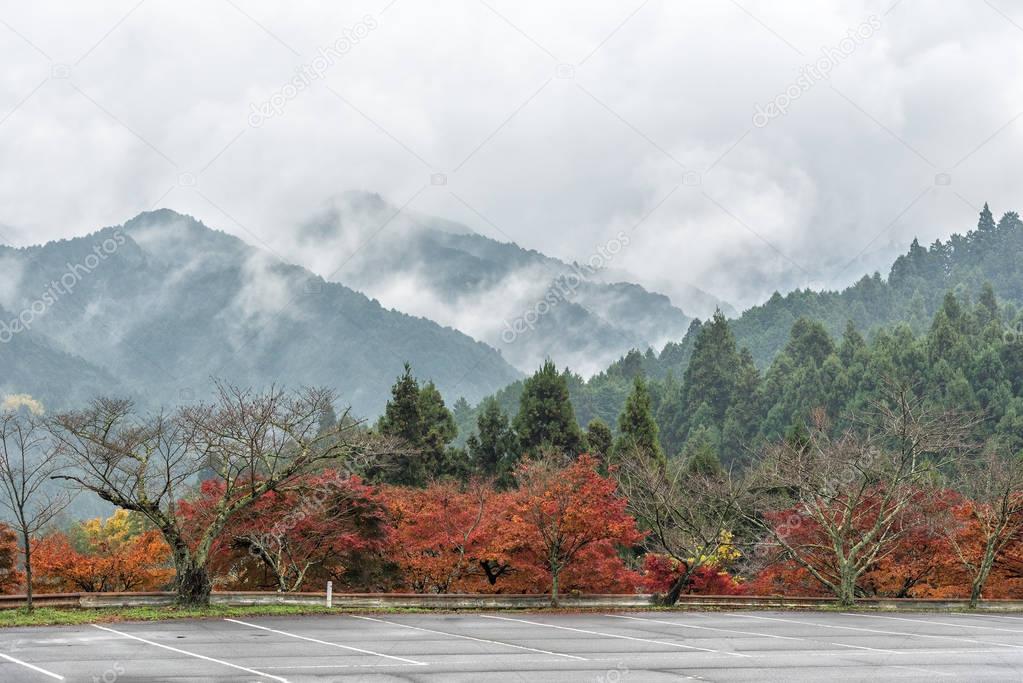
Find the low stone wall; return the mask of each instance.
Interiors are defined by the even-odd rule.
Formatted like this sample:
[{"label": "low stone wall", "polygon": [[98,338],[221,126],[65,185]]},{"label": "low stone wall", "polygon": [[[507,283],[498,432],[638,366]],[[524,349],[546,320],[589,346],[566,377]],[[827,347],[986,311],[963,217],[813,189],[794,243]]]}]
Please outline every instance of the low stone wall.
[{"label": "low stone wall", "polygon": [[173,604],[175,599],[174,593],[79,593],[79,606],[85,608],[163,606]]},{"label": "low stone wall", "polygon": [[[820,598],[765,596],[681,596],[676,607],[682,609],[807,609],[838,608],[838,603],[834,599]],[[863,598],[856,601],[855,609],[873,609],[881,611],[944,611],[969,609],[968,599],[912,599],[890,598]],[[986,600],[978,604],[978,611],[995,611],[1016,612],[1023,611],[1023,600]]]},{"label": "low stone wall", "polygon": [[[332,599],[334,608],[383,609],[389,608],[456,609],[521,609],[550,607],[550,597],[545,595],[457,594],[340,594],[334,593]],[[578,608],[620,608],[649,607],[654,604],[653,596],[640,594],[624,595],[567,595],[558,600],[563,607]],[[271,594],[233,593],[229,594],[214,594],[214,601],[224,604],[325,604],[326,594]]]},{"label": "low stone wall", "polygon": [[[390,608],[454,610],[469,609],[537,609],[549,607],[550,597],[543,595],[446,594],[358,594],[334,593],[332,599],[334,609],[386,609]],[[817,609],[838,607],[834,600],[821,598],[760,596],[681,596],[676,609]],[[39,594],[33,597],[36,606],[98,608],[173,605],[175,594],[168,592],[143,593],[89,593]],[[214,592],[211,599],[214,604],[236,606],[251,606],[281,604],[294,605],[326,606],[326,593]],[[657,606],[654,597],[646,594],[602,595],[569,595],[560,598],[560,606],[571,609],[613,609],[647,608]],[[944,611],[968,608],[966,600],[870,599],[857,600],[856,608],[896,611]],[[1023,600],[990,600],[981,602],[978,611],[1023,612]],[[24,595],[0,596],[0,609],[24,607]]]}]

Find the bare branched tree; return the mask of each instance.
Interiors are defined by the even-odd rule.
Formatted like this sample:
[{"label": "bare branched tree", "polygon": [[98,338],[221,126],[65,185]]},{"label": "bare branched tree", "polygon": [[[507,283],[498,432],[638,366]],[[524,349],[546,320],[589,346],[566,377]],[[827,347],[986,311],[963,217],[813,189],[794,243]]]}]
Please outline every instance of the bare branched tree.
[{"label": "bare branched tree", "polygon": [[[1023,461],[1019,456],[1005,454],[996,447],[988,448],[979,458],[965,460],[958,466],[953,480],[955,487],[968,501],[965,508],[967,516],[966,521],[950,513],[941,527],[947,540],[971,579],[970,606],[976,608],[992,570],[1010,544],[1023,540]],[[969,527],[975,528],[977,535],[964,537],[964,531],[969,532]]]},{"label": "bare branched tree", "polygon": [[7,411],[0,414],[0,507],[4,508],[20,537],[24,561],[27,607],[30,612],[33,608],[32,539],[65,510],[72,500],[70,492],[51,481],[51,477],[64,470],[64,462],[56,452],[47,430],[38,417],[20,412]]},{"label": "bare branched tree", "polygon": [[714,561],[722,545],[726,545],[728,537],[742,518],[740,505],[742,494],[738,483],[726,472],[704,472],[679,458],[664,462],[638,453],[624,459],[618,474],[621,492],[629,502],[629,510],[643,529],[649,531],[645,541],[648,550],[665,554],[680,563],[683,571],[662,599],[663,604],[673,605],[700,568]]},{"label": "bare branched tree", "polygon": [[[925,495],[924,486],[940,470],[945,469],[969,448],[969,435],[978,421],[971,416],[931,409],[916,398],[910,387],[888,384],[882,398],[873,403],[870,413],[860,418],[862,428],[833,437],[823,411],[814,412],[812,432],[803,439],[782,443],[771,449],[755,472],[751,474],[750,489],[754,494],[744,512],[748,521],[767,534],[767,544],[779,551],[782,558],[793,559],[845,605],[854,603],[859,576],[894,549],[897,541],[923,521],[921,516],[913,514]],[[780,525],[769,513],[790,509],[789,520]]]},{"label": "bare branched tree", "polygon": [[[218,382],[215,402],[183,409],[171,415],[136,416],[131,402],[105,399],[94,401],[88,409],[58,416],[54,431],[64,451],[78,468],[60,476],[120,507],[141,513],[160,530],[172,551],[176,571],[175,586],[180,604],[208,604],[212,585],[208,567],[212,546],[232,517],[252,505],[264,494],[326,464],[392,452],[391,443],[371,436],[345,414],[335,427],[322,430],[319,417],[333,405],[334,393],[324,389],[308,388],[289,393],[275,386],[261,393]],[[217,480],[223,492],[202,517],[185,524],[178,511],[179,501],[194,489],[200,475]]]}]

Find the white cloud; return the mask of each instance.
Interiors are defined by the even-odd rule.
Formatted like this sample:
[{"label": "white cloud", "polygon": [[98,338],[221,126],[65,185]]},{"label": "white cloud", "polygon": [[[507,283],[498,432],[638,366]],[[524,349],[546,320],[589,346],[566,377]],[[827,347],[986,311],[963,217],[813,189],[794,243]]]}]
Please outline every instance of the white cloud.
[{"label": "white cloud", "polygon": [[22,304],[18,295],[24,270],[22,261],[17,256],[10,254],[0,256],[0,306],[9,310],[15,309]]},{"label": "white cloud", "polygon": [[[978,205],[989,200],[997,213],[1023,204],[1016,167],[1023,137],[1023,92],[1015,85],[1023,60],[1019,29],[983,2],[902,0],[886,15],[892,0],[745,1],[738,4],[650,1],[622,24],[639,3],[575,0],[564,3],[458,0],[429,3],[333,2],[297,5],[266,0],[232,4],[194,0],[172,3],[127,1],[90,3],[36,2],[7,6],[0,29],[0,156],[0,224],[17,226],[20,243],[32,243],[116,224],[157,204],[178,209],[260,246],[288,240],[310,208],[347,189],[378,191],[395,204],[464,221],[480,232],[572,261],[625,225],[636,225],[690,172],[701,182],[682,186],[642,223],[620,265],[652,283],[683,278],[743,307],[792,286],[846,284],[870,268],[881,268],[916,235],[926,242],[972,226]],[[755,107],[777,96],[825,46],[834,46],[871,13],[881,17],[882,28],[835,68],[830,82],[818,83],[763,129],[751,126]],[[256,129],[247,124],[250,106],[279,91],[316,53],[370,14],[380,25],[275,117]],[[557,63],[574,64],[574,78],[556,78]],[[1004,2],[1001,11],[1023,24],[1022,11]],[[435,172],[447,174],[447,185],[428,185]],[[400,249],[399,232],[379,235]],[[934,185],[938,173],[949,173],[951,185]]]},{"label": "white cloud", "polygon": [[43,404],[28,394],[7,394],[0,403],[0,411],[16,411],[23,408],[31,413],[35,415],[42,415],[45,411]]}]

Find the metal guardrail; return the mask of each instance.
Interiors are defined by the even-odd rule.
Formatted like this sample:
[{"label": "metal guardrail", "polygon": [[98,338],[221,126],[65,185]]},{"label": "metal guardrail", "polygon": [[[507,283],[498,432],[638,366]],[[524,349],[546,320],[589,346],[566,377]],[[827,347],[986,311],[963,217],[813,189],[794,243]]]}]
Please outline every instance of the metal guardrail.
[{"label": "metal guardrail", "polygon": [[[332,593],[332,607],[336,609],[412,608],[450,610],[465,609],[515,609],[544,608],[550,605],[550,596],[538,594],[412,594],[387,593]],[[828,598],[768,596],[734,596],[682,595],[675,608],[681,609],[816,609],[837,607],[836,601]],[[175,595],[171,592],[99,593],[40,593],[33,596],[35,606],[74,608],[156,606],[173,604]],[[290,593],[245,591],[213,592],[210,601],[216,605],[247,606],[279,604],[326,606],[326,592],[300,592]],[[653,607],[657,605],[654,596],[646,594],[567,594],[559,599],[561,606],[568,608],[634,608]],[[883,610],[926,611],[968,608],[968,601],[953,599],[919,599],[866,598],[857,600],[856,607]],[[977,609],[986,611],[1023,611],[1023,600],[984,600]],[[0,595],[0,610],[25,606],[25,595]]]}]

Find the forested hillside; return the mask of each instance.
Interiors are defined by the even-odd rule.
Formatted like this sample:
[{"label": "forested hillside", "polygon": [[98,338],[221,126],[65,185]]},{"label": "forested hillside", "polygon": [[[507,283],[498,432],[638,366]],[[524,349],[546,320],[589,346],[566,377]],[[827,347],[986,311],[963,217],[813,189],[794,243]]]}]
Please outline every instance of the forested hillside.
[{"label": "forested hillside", "polygon": [[9,327],[0,326],[0,396],[26,393],[48,400],[52,397],[59,397],[64,405],[86,402],[98,393],[112,393],[123,389],[111,374],[81,358],[62,350],[44,336],[29,330],[15,333],[9,329],[10,322],[17,317],[0,306],[0,323]]},{"label": "forested hillside", "polygon": [[832,335],[841,334],[849,320],[865,335],[878,327],[903,321],[916,333],[923,332],[942,303],[945,292],[954,291],[977,297],[985,284],[990,284],[999,300],[1019,305],[1023,300],[1023,225],[1017,212],[1006,212],[996,224],[989,208],[985,203],[976,228],[963,235],[955,234],[943,242],[939,240],[926,248],[914,240],[908,252],[896,259],[886,279],[877,274],[865,276],[852,286],[840,292],[815,292],[811,290],[797,290],[784,296],[777,293],[766,303],[746,311],[733,325],[737,339],[750,350],[759,366],[765,367],[786,342],[788,331],[797,319],[804,318],[820,321]]},{"label": "forested hillside", "polygon": [[[732,379],[706,372],[711,348],[729,375],[741,375],[742,392],[756,385],[770,411],[745,428],[743,436],[778,434],[793,418],[793,405],[805,406],[814,387],[800,385],[821,372],[836,373],[834,356],[847,361],[855,344],[862,344],[871,355],[921,353],[929,360],[942,360],[926,354],[930,337],[949,325],[943,320],[956,320],[957,340],[965,334],[969,357],[925,368],[944,377],[962,372],[974,393],[985,391],[973,383],[986,381],[973,374],[983,353],[1009,362],[1014,348],[996,340],[1017,339],[1018,312],[1023,299],[1023,225],[1017,212],[1008,212],[996,223],[985,204],[976,229],[924,248],[914,241],[908,253],[896,259],[886,280],[876,273],[837,293],[799,290],[784,296],[776,294],[766,303],[744,312],[737,320],[694,321],[683,339],[667,344],[660,353],[632,351],[590,380],[571,374],[565,376],[581,422],[596,418],[613,425],[637,374],[649,378],[655,403],[659,406],[665,448],[671,453],[681,447],[689,433],[689,424],[705,422],[703,416],[692,417],[704,402],[717,429],[723,429]],[[497,393],[496,398],[505,410],[513,412],[522,386],[517,382]],[[874,366],[876,370],[923,371],[923,366],[903,367],[895,359]],[[695,351],[700,357],[700,368],[688,369]],[[471,427],[472,417],[467,411],[460,424]],[[845,400],[835,395],[830,406],[837,408]],[[953,304],[967,312],[957,317]]]},{"label": "forested hillside", "polygon": [[[888,381],[908,384],[931,406],[981,413],[985,418],[976,436],[984,440],[997,436],[1014,451],[1023,448],[1023,337],[1018,332],[1016,307],[998,304],[991,287],[984,287],[976,302],[949,292],[925,332],[916,336],[909,324],[901,323],[878,330],[869,341],[850,323],[840,336],[832,336],[821,322],[800,318],[791,328],[785,346],[764,373],[758,369],[750,352],[739,344],[729,322],[720,314],[700,327],[694,336],[689,361],[683,372],[648,382],[651,415],[658,425],[660,445],[671,456],[696,448],[708,448],[725,464],[745,460],[758,446],[804,429],[815,409],[822,407],[840,429],[843,417],[862,411]],[[621,433],[621,412],[636,384],[655,359],[634,353],[596,380],[586,383],[568,372],[560,373],[581,426],[598,419]],[[513,416],[518,412],[524,385],[517,383],[499,392],[494,403]],[[465,406],[455,412],[463,429],[473,430],[473,412]]]},{"label": "forested hillside", "polygon": [[7,312],[1,320],[15,329],[0,347],[0,388],[6,393],[32,394],[51,408],[74,407],[99,394],[129,395],[149,407],[193,401],[208,391],[213,376],[257,387],[283,381],[299,384],[323,384],[336,388],[359,415],[376,415],[383,409],[390,381],[408,359],[446,391],[476,400],[520,376],[496,350],[457,331],[426,320],[384,308],[380,303],[340,284],[330,282],[225,233],[216,231],[188,216],[163,210],[141,215],[124,224],[83,237],[19,249],[0,246],[0,260],[5,272],[2,300]]}]

